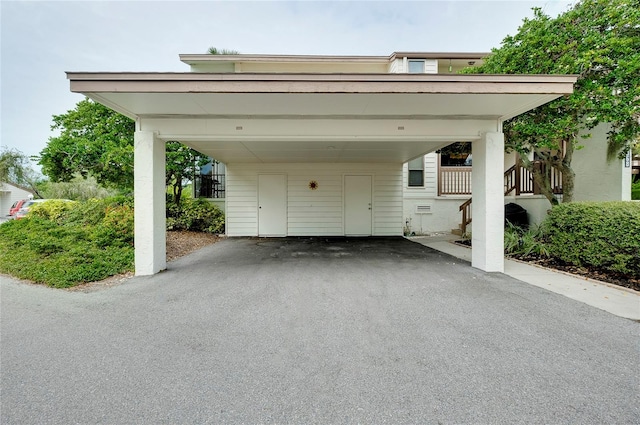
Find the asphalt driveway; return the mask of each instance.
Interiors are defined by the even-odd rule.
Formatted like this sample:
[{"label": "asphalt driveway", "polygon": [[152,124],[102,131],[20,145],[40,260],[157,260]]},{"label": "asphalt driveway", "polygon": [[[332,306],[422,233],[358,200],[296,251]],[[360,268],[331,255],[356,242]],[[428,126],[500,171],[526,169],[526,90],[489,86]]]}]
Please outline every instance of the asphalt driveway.
[{"label": "asphalt driveway", "polygon": [[2,279],[0,321],[1,424],[89,424],[276,423],[538,423],[623,424],[640,423],[639,324],[502,275],[482,272],[455,258],[403,239],[227,239],[169,264],[169,270],[156,276],[133,278],[118,286],[86,293],[59,291]]}]

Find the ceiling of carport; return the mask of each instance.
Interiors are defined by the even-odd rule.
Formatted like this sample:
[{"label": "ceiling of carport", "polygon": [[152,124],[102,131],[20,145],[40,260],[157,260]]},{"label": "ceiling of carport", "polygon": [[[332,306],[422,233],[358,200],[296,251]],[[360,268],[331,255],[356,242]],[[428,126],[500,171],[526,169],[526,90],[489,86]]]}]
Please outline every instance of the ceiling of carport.
[{"label": "ceiling of carport", "polygon": [[480,131],[497,131],[501,121],[571,92],[575,76],[459,76],[388,74],[379,75],[237,74],[89,74],[69,73],[72,91],[80,92],[115,110],[139,121],[139,129],[157,132],[160,138],[180,141],[223,162],[403,162],[456,141],[478,139]]}]

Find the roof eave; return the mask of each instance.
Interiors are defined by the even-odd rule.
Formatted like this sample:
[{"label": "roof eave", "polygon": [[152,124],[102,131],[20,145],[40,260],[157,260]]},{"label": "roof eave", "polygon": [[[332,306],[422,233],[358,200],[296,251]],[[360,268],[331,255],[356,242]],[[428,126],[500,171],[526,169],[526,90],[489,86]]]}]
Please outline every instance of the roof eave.
[{"label": "roof eave", "polygon": [[200,73],[83,73],[67,72],[72,92],[84,93],[95,92],[124,92],[209,93],[442,93],[461,94],[465,93],[526,94],[571,94],[577,78],[575,75],[493,75],[479,74],[471,75],[449,74],[332,74]]}]

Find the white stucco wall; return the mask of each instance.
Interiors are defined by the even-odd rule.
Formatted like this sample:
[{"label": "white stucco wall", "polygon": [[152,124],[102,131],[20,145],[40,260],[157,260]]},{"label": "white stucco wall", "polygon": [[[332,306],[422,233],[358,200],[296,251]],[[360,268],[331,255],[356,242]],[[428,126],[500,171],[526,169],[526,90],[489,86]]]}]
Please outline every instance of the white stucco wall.
[{"label": "white stucco wall", "polygon": [[523,195],[521,196],[506,196],[504,200],[505,205],[509,203],[514,203],[521,206],[526,210],[530,225],[539,225],[547,215],[547,213],[551,208],[550,202],[542,195]]},{"label": "white stucco wall", "polygon": [[[372,232],[374,236],[402,235],[402,169],[400,164],[342,164],[310,163],[308,164],[227,164],[226,232],[228,236],[258,236],[258,174],[278,173],[286,175],[287,197],[287,236],[344,236],[343,181],[345,175],[359,174],[372,176]],[[310,181],[315,181],[319,184],[317,190],[310,190],[308,186]]]},{"label": "white stucco wall", "polygon": [[583,149],[575,151],[571,165],[576,173],[574,195],[574,201],[611,201],[630,200],[631,167],[624,167],[624,160],[616,159],[607,162],[607,137],[608,125],[602,124],[591,131],[591,138],[581,140],[580,144],[584,145]]}]

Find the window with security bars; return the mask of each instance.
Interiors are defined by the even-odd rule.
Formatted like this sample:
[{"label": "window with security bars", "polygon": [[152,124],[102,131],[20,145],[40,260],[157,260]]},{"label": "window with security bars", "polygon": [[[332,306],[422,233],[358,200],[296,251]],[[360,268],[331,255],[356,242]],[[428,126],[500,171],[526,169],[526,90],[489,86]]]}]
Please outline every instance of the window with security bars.
[{"label": "window with security bars", "polygon": [[198,173],[194,177],[194,192],[195,197],[212,198],[216,199],[225,198],[225,180],[226,176],[224,164],[214,160],[213,160],[200,168]]}]

